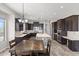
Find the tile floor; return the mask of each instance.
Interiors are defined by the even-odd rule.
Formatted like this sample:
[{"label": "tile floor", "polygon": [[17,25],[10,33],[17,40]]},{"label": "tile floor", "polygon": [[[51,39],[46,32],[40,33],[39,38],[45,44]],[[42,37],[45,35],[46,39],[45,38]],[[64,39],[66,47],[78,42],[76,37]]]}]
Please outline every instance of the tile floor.
[{"label": "tile floor", "polygon": [[5,49],[4,51],[0,52],[0,56],[10,56],[9,49],[10,48]]},{"label": "tile floor", "polygon": [[[69,50],[67,46],[63,45],[62,45],[54,40],[52,40],[51,46],[51,50],[50,55],[53,56],[79,56],[79,52],[72,52],[70,49]],[[9,49],[4,50],[6,51],[0,52],[0,56],[10,56]]]},{"label": "tile floor", "polygon": [[79,56],[79,52],[74,52],[69,49],[66,45],[63,45],[54,40],[52,40],[51,46],[51,50],[50,55],[53,56]]}]

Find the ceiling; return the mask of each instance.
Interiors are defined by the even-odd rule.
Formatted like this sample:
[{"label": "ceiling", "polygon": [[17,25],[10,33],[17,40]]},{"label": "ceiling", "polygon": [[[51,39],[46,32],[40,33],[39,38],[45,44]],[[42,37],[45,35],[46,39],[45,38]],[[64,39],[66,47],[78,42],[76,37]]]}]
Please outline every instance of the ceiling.
[{"label": "ceiling", "polygon": [[[76,14],[74,15],[78,14],[79,16],[79,4],[77,3],[24,3],[24,10],[25,18],[33,20],[52,20],[53,21],[64,18],[68,16],[72,15]],[[23,11],[22,7],[23,9],[23,4],[21,3],[6,3],[5,5],[16,12],[17,13],[18,13],[21,17],[23,13],[22,9]]]}]

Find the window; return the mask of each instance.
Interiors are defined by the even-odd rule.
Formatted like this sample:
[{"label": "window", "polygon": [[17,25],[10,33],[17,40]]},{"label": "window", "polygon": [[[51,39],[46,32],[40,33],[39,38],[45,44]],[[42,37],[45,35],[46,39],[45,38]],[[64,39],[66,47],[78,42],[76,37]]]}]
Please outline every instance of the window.
[{"label": "window", "polygon": [[5,20],[2,18],[0,18],[0,41],[3,41],[5,38]]}]

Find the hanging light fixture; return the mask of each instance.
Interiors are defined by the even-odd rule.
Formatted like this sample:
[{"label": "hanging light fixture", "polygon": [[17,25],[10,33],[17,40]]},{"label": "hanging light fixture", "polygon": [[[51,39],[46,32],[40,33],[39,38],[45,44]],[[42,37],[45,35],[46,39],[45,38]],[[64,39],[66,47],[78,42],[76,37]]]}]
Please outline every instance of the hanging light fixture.
[{"label": "hanging light fixture", "polygon": [[18,19],[19,22],[22,22],[22,19]]},{"label": "hanging light fixture", "polygon": [[18,21],[23,23],[27,23],[28,21],[29,20],[25,19],[24,12],[24,2],[22,5],[23,9],[22,7],[23,14],[21,19],[18,19]]}]

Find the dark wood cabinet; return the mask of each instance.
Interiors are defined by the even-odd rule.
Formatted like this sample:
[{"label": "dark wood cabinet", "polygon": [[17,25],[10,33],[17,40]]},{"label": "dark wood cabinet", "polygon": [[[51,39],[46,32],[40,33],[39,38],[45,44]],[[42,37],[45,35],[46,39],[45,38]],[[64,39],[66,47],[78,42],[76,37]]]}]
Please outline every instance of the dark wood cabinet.
[{"label": "dark wood cabinet", "polygon": [[35,24],[35,21],[32,25],[32,23],[27,23],[27,30],[33,30],[35,26],[36,27],[40,27],[41,30],[43,30],[43,24],[36,22]]},{"label": "dark wood cabinet", "polygon": [[78,31],[78,15],[75,15],[65,18],[65,30],[70,31]]},{"label": "dark wood cabinet", "polygon": [[54,28],[53,26],[54,30],[54,33],[57,33],[57,22],[54,22]]},{"label": "dark wood cabinet", "polygon": [[67,30],[68,31],[72,31],[72,21],[71,17],[68,17],[66,20],[66,24],[65,24],[67,27],[66,26]]},{"label": "dark wood cabinet", "polygon": [[61,30],[62,29],[61,24],[61,20],[58,20],[57,23],[57,30]]},{"label": "dark wood cabinet", "polygon": [[54,40],[57,40],[57,36],[58,35],[54,34]]},{"label": "dark wood cabinet", "polygon": [[57,21],[57,30],[65,30],[65,19],[61,19]]},{"label": "dark wood cabinet", "polygon": [[27,24],[28,26],[28,30],[32,30],[32,28],[33,26],[31,25],[34,25],[29,23]]},{"label": "dark wood cabinet", "polygon": [[71,40],[64,38],[63,37],[63,36],[67,36],[67,31],[79,31],[79,16],[77,15],[74,15],[67,17],[63,19],[61,19],[56,22],[53,23],[55,23],[54,28],[54,33],[57,33],[55,34],[54,35],[54,39],[62,44],[63,44],[67,45],[68,42],[68,47],[68,48],[72,50],[73,51],[79,51],[79,40]]},{"label": "dark wood cabinet", "polygon": [[68,40],[68,48],[72,50],[73,51],[79,51],[79,40]]},{"label": "dark wood cabinet", "polygon": [[23,23],[19,23],[19,31],[23,31]]},{"label": "dark wood cabinet", "polygon": [[53,22],[55,23],[52,23],[52,27],[53,31],[52,29],[53,32],[52,32],[54,40],[57,40],[57,33],[56,35],[57,31],[57,22]]},{"label": "dark wood cabinet", "polygon": [[66,39],[62,37],[61,38],[61,43],[67,45],[67,39]]},{"label": "dark wood cabinet", "polygon": [[[54,37],[56,38],[53,38],[58,40],[57,41],[62,43],[66,43],[67,41],[63,38],[61,37],[63,36],[67,36],[67,31],[78,31],[79,30],[78,27],[79,27],[78,23],[79,19],[78,21],[79,17],[78,15],[73,15],[66,18],[62,19],[61,19],[56,22],[53,23],[55,23],[54,28],[54,33],[57,33],[58,37],[57,35],[57,39],[56,36],[55,34]],[[65,41],[64,42],[64,40],[65,40]]]},{"label": "dark wood cabinet", "polygon": [[64,44],[64,39],[61,37],[67,34],[65,30],[65,19],[61,19],[57,21],[57,41],[63,44]]}]

